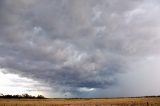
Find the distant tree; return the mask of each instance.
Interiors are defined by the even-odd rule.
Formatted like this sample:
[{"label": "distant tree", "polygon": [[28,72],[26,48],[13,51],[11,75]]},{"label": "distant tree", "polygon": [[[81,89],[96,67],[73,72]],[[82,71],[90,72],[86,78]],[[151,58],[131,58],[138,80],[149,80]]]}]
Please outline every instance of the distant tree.
[{"label": "distant tree", "polygon": [[20,99],[21,98],[32,99],[36,99],[36,98],[38,99],[42,99],[46,98],[42,95],[38,95],[37,97],[30,95],[26,93],[27,94],[17,95],[11,95],[7,94],[7,95],[0,94],[0,98],[16,98]]},{"label": "distant tree", "polygon": [[39,99],[43,99],[46,98],[42,95],[38,95],[37,98]]},{"label": "distant tree", "polygon": [[12,95],[11,95],[7,94],[9,95],[4,95],[5,98],[12,98]]},{"label": "distant tree", "polygon": [[22,95],[13,95],[13,98],[22,98]]},{"label": "distant tree", "polygon": [[30,95],[28,94],[22,94],[22,97],[25,98],[30,98]]}]

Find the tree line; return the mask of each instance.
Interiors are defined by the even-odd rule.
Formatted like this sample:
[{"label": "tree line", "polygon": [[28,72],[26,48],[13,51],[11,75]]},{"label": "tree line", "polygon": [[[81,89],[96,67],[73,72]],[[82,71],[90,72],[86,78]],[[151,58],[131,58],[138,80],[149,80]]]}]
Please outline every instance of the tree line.
[{"label": "tree line", "polygon": [[7,95],[0,94],[0,98],[7,98],[8,99],[13,98],[17,99],[15,98],[20,99],[44,99],[45,97],[43,95],[33,96],[26,93],[27,94],[17,95],[19,94],[15,95],[11,95],[7,94]]}]

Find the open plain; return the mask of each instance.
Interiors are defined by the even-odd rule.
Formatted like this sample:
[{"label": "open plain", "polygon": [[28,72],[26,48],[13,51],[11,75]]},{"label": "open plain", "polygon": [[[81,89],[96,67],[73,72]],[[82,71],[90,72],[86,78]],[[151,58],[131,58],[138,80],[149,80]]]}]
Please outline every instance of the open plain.
[{"label": "open plain", "polygon": [[160,98],[156,97],[158,98],[122,98],[106,99],[0,99],[0,106],[160,106]]}]

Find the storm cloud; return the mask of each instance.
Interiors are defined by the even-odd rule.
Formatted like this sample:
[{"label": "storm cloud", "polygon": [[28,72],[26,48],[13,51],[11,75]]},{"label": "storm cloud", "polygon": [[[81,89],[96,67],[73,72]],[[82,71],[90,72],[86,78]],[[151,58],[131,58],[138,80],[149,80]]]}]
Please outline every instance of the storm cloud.
[{"label": "storm cloud", "polygon": [[[159,32],[160,22],[159,20],[160,4],[158,0],[122,0],[124,1],[116,0],[44,0],[0,0],[0,64],[1,68],[6,69],[8,73],[15,73],[23,77],[27,77],[48,85],[52,88],[57,89],[56,92],[67,93],[72,97],[88,97],[87,94],[96,97],[114,86],[118,85],[119,75],[137,70],[137,74],[139,69],[134,63],[140,62],[140,64],[144,63],[153,57],[159,56],[160,50],[160,39]],[[108,95],[112,96],[116,94],[105,94],[101,95],[104,97]],[[117,94],[119,96],[126,96],[122,94]]]}]

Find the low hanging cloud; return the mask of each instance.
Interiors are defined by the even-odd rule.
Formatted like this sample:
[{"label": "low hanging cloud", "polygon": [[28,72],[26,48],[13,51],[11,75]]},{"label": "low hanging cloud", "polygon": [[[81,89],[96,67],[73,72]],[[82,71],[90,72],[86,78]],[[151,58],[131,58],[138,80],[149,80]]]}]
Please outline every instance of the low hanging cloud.
[{"label": "low hanging cloud", "polygon": [[10,73],[16,73],[23,77],[27,77],[45,83],[49,84],[51,88],[57,89],[61,92],[65,92],[71,96],[76,97],[86,97],[88,92],[92,92],[95,97],[97,92],[106,90],[117,84],[117,75],[128,72],[133,62],[140,61],[151,56],[156,56],[160,53],[160,49],[159,25],[160,27],[159,15],[160,9],[158,0],[151,1],[137,0],[126,0],[122,1],[116,0],[109,1],[103,0],[61,0],[13,0],[1,0],[0,7],[0,65]]}]

